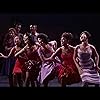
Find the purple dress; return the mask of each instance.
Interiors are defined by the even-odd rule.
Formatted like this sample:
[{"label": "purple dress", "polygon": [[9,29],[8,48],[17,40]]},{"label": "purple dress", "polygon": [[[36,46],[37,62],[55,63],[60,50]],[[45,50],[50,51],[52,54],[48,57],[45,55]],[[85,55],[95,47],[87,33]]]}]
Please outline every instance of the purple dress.
[{"label": "purple dress", "polygon": [[94,60],[92,58],[92,52],[93,54],[92,49],[91,47],[87,48],[87,50],[85,51],[81,50],[79,45],[77,51],[78,55],[79,65],[80,65],[83,71],[81,75],[82,81],[82,82],[86,82],[95,84],[99,84],[100,82],[100,77],[98,72],[97,72],[95,67],[96,67]]},{"label": "purple dress", "polygon": [[[42,84],[46,78],[47,80],[48,76],[50,81],[51,80],[55,77],[52,77],[56,75],[56,67],[59,66],[59,65],[60,64],[55,61],[43,61],[42,63],[40,72],[38,77],[38,81]],[[53,54],[52,53],[48,51],[46,52],[44,52],[43,49],[42,51],[40,47],[38,51],[39,53],[39,55],[43,55],[48,58],[49,57]],[[50,77],[49,78],[49,76],[50,76]]]}]

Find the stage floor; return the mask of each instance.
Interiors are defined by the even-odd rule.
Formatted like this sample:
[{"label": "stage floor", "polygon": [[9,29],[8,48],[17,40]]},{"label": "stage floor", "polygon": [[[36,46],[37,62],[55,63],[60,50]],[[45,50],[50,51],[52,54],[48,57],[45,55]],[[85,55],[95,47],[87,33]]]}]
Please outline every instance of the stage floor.
[{"label": "stage floor", "polygon": [[[9,83],[8,78],[7,76],[0,76],[0,87],[9,87]],[[56,77],[55,79],[49,82],[49,87],[61,87],[61,86],[58,81]],[[82,84],[80,83],[76,83],[74,84],[65,86],[68,87],[82,87]],[[42,84],[41,87],[43,87]]]}]

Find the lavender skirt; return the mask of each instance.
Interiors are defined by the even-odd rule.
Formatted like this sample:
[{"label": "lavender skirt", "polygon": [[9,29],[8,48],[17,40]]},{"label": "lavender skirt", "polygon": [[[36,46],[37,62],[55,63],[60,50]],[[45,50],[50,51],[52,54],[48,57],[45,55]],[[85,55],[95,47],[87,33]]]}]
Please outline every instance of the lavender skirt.
[{"label": "lavender skirt", "polygon": [[54,74],[52,73],[54,69],[55,70],[57,66],[58,65],[54,62],[53,61],[51,62],[47,61],[49,62],[42,63],[41,69],[39,73],[38,80],[41,84],[42,84],[47,77],[51,74]]},{"label": "lavender skirt", "polygon": [[98,72],[94,69],[90,70],[92,69],[83,69],[83,73],[81,75],[82,82],[86,82],[96,84],[100,84],[100,76]]}]

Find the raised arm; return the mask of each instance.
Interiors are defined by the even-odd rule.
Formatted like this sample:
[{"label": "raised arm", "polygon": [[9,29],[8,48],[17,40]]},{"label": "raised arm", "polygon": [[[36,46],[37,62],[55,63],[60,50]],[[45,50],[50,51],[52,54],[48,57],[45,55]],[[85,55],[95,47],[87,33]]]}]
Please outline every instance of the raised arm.
[{"label": "raised arm", "polygon": [[60,47],[50,56],[52,57],[46,58],[43,56],[43,59],[46,60],[53,60],[53,57],[54,59],[61,50],[61,47]]},{"label": "raised arm", "polygon": [[51,56],[50,58],[53,59],[56,55],[57,57],[57,54],[61,51],[61,47],[59,47]]},{"label": "raised arm", "polygon": [[19,56],[20,54],[24,52],[27,46],[27,44],[25,47],[15,54],[15,57]]},{"label": "raised arm", "polygon": [[54,39],[54,41],[50,41],[49,44],[52,45],[53,49],[56,50],[57,48],[57,43]]}]

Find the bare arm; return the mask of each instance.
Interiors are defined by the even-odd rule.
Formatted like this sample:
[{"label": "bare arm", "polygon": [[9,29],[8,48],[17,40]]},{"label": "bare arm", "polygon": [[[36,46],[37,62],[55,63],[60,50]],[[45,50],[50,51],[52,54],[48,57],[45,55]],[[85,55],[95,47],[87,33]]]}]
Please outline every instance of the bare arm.
[{"label": "bare arm", "polygon": [[61,48],[60,46],[51,56],[52,57],[46,58],[44,56],[44,60],[53,60],[54,56],[55,58],[59,52],[60,52]]},{"label": "bare arm", "polygon": [[27,44],[25,47],[15,54],[15,58],[16,57],[25,51],[25,50],[27,46]]},{"label": "bare arm", "polygon": [[0,57],[7,58],[9,58],[13,52],[14,48],[14,46],[10,51],[8,55],[9,56],[6,56],[1,53],[0,54],[1,56]]},{"label": "bare arm", "polygon": [[38,54],[42,62],[43,61],[44,61],[42,52],[40,48],[38,50]]},{"label": "bare arm", "polygon": [[91,47],[93,51],[95,59],[95,63],[98,68],[99,62],[99,55],[96,49],[92,44]]},{"label": "bare arm", "polygon": [[77,59],[77,50],[78,46],[77,45],[74,49],[73,59],[76,66],[80,74],[82,73],[82,71]]},{"label": "bare arm", "polygon": [[54,48],[55,51],[57,48],[57,43],[54,39],[54,41],[50,41],[49,44],[53,46],[52,47]]},{"label": "bare arm", "polygon": [[56,56],[58,56],[56,55],[60,52],[61,48],[60,46],[51,56],[50,58],[52,59]]},{"label": "bare arm", "polygon": [[69,46],[74,49],[77,48],[71,45],[69,45]]},{"label": "bare arm", "polygon": [[79,65],[77,59],[76,61],[77,57],[77,46],[74,50],[73,59],[77,67]]}]

